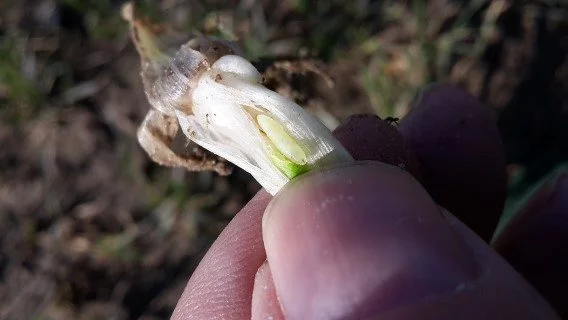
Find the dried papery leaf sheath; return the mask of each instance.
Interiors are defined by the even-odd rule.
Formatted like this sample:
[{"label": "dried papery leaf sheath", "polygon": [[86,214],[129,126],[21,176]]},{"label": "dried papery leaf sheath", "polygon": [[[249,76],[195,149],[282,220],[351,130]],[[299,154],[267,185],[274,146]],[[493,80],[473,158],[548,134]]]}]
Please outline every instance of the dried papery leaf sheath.
[{"label": "dried papery leaf sheath", "polygon": [[236,50],[230,44],[214,39],[202,37],[183,45],[171,58],[153,49],[160,47],[149,29],[130,15],[133,39],[136,44],[142,60],[142,77],[149,102],[157,110],[169,116],[175,116],[187,137],[202,147],[248,171],[271,194],[278,192],[289,180],[302,173],[315,168],[354,160],[324,125],[298,105],[281,95],[268,89],[261,84],[262,76],[249,61],[235,54]]}]

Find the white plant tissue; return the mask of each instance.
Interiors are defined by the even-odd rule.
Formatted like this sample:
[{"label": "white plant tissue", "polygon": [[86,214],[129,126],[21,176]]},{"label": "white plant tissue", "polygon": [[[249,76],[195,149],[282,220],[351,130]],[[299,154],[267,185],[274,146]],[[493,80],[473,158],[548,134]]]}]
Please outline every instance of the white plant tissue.
[{"label": "white plant tissue", "polygon": [[[142,58],[142,76],[149,102],[158,111],[177,118],[181,130],[190,140],[247,171],[270,193],[274,195],[290,180],[301,173],[320,167],[352,161],[352,157],[334,137],[328,128],[296,103],[262,85],[262,76],[250,62],[218,43],[206,38],[200,39],[206,44],[194,49],[187,43],[171,58],[159,51],[157,41],[144,25],[131,17],[131,23],[134,41]],[[146,151],[148,142],[147,136],[144,141],[139,140]],[[230,53],[218,56],[219,48]],[[259,115],[264,122],[259,126]]]},{"label": "white plant tissue", "polygon": [[208,150],[228,160],[250,173],[269,193],[274,194],[290,180],[271,161],[263,135],[255,121],[255,114],[267,115],[282,124],[289,134],[305,152],[307,156],[307,167],[312,168],[332,164],[341,160],[351,160],[350,156],[324,125],[298,105],[279,94],[266,88],[261,84],[262,76],[249,61],[237,55],[226,55],[217,60],[201,77],[192,95],[192,114],[187,115],[178,110],[177,116],[183,131],[189,138]]}]

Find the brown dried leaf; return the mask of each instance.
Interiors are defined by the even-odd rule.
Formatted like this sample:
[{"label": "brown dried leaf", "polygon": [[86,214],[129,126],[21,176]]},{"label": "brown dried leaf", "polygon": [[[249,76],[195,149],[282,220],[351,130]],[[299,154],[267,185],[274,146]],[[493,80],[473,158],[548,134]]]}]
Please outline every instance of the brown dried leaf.
[{"label": "brown dried leaf", "polygon": [[[182,167],[191,171],[205,171],[209,170],[214,171],[221,175],[227,175],[231,173],[232,169],[225,160],[207,151],[187,140],[179,130],[179,124],[175,117],[168,116],[156,110],[150,110],[146,116],[142,124],[137,133],[138,140],[140,144],[153,161],[161,165],[172,167]],[[181,148],[178,148],[181,140],[183,142]]]}]

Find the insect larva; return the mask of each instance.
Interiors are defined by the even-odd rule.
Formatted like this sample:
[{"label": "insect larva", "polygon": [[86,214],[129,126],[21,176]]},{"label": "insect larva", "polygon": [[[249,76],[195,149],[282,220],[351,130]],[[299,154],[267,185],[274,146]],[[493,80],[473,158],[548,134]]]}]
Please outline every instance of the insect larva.
[{"label": "insect larva", "polygon": [[265,115],[258,115],[256,118],[257,122],[261,129],[267,136],[269,139],[280,152],[291,161],[299,165],[303,165],[307,163],[307,157],[304,151],[290,135],[286,131],[282,125],[270,117]]}]

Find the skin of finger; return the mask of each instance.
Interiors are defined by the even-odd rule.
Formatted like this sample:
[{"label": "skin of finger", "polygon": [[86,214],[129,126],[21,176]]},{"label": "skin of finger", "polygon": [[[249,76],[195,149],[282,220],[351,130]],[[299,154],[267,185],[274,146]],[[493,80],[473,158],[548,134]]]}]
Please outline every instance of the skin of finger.
[{"label": "skin of finger", "polygon": [[[261,191],[235,216],[204,257],[193,274],[173,313],[172,319],[211,319],[224,318],[229,319],[248,318],[251,311],[251,290],[257,269],[260,265],[259,261],[265,259],[265,252],[262,246],[262,238],[260,224],[262,216],[270,197],[265,191]],[[357,151],[357,146],[365,147],[358,142],[360,138],[352,139],[348,135],[356,134],[358,130],[368,131],[383,125],[378,117],[373,117],[372,121],[352,122],[342,125],[344,131],[341,135],[343,143],[357,145],[349,150],[353,152]],[[375,135],[376,144],[381,145],[383,140],[388,137]],[[380,154],[368,156],[377,158],[367,160],[385,160]],[[383,141],[391,146],[393,142]],[[365,127],[371,125],[371,129]]]},{"label": "skin of finger", "polygon": [[469,247],[480,267],[480,277],[475,281],[449,294],[441,295],[419,303],[405,306],[370,318],[377,320],[427,319],[469,319],[473,320],[482,319],[537,319],[541,320],[560,319],[547,302],[501,257],[459,220],[444,209],[440,208],[452,229],[458,234]]},{"label": "skin of finger", "polygon": [[455,290],[476,278],[476,265],[469,259],[467,251],[459,239],[450,229],[432,200],[414,178],[400,168],[378,162],[361,162],[356,165],[337,167],[315,174],[310,173],[284,188],[270,203],[263,220],[263,235],[268,260],[283,312],[287,319],[358,319]]},{"label": "skin of finger", "polygon": [[446,208],[487,241],[491,238],[503,209],[506,193],[506,177],[504,152],[497,127],[487,108],[476,99],[463,90],[446,85],[433,85],[423,90],[411,107],[409,113],[401,120],[398,128],[407,143],[411,147],[419,162],[422,176],[421,182],[436,202]]},{"label": "skin of finger", "polygon": [[[246,281],[234,281],[230,279],[245,279],[254,278],[258,261],[264,256],[264,250],[258,250],[257,239],[261,239],[260,231],[256,228],[265,207],[259,203],[267,203],[269,197],[265,194],[262,201],[256,198],[235,217],[224,232],[225,236],[220,236],[212,248],[216,254],[208,253],[194,273],[174,312],[173,319],[190,319],[203,317],[218,318],[227,313],[227,318],[237,318],[250,312],[250,292],[251,283]],[[236,259],[241,246],[254,248],[255,252],[252,258],[243,260],[239,267],[230,267],[222,266],[221,262],[226,261],[230,263]],[[207,282],[220,283],[224,281],[232,285],[216,286],[209,286]],[[347,132],[355,132],[364,128],[365,124],[361,124],[352,131],[347,127]],[[349,133],[343,136],[349,144]],[[227,303],[226,307],[219,306],[222,303]],[[227,255],[227,259],[218,258]],[[230,300],[226,297],[235,297]],[[252,226],[249,228],[240,226]]]},{"label": "skin of finger", "polygon": [[265,260],[265,253],[261,233],[261,221],[263,212],[271,198],[267,192],[260,191],[235,217],[219,236],[192,275],[175,309],[171,319],[177,320],[198,319],[249,319],[251,315],[251,298],[255,274]]},{"label": "skin of finger", "polygon": [[513,218],[494,242],[495,249],[541,293],[553,306],[563,318],[568,318],[568,300],[566,296],[566,286],[568,279],[568,173],[562,173],[538,190],[523,209]]},{"label": "skin of finger", "polygon": [[358,160],[368,160],[379,161],[396,166],[407,171],[419,181],[421,180],[421,176],[418,162],[415,155],[398,130],[395,125],[382,120],[377,115],[364,114],[350,116],[346,121],[334,130],[334,135],[345,147],[354,158]]},{"label": "skin of finger", "polygon": [[266,261],[258,270],[255,277],[252,299],[252,320],[264,320],[268,319],[275,320],[279,320],[284,319],[277,296],[276,291],[269,266]]}]

